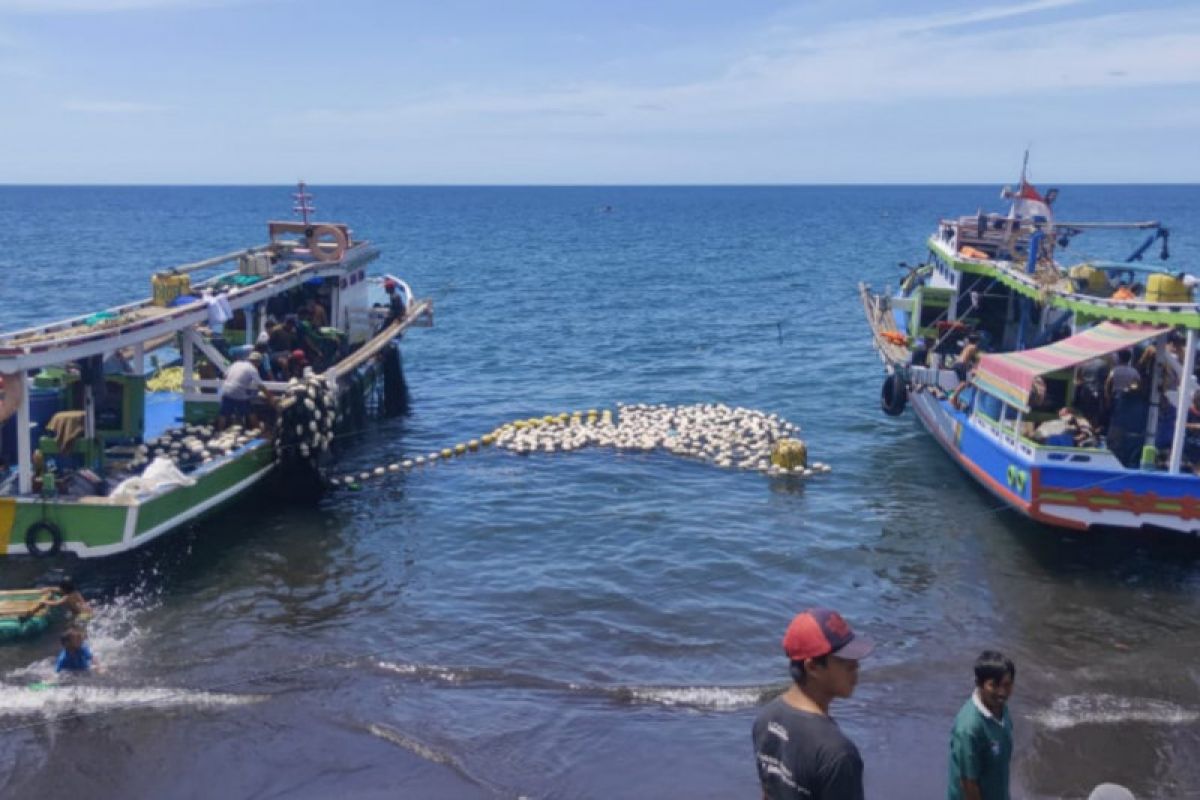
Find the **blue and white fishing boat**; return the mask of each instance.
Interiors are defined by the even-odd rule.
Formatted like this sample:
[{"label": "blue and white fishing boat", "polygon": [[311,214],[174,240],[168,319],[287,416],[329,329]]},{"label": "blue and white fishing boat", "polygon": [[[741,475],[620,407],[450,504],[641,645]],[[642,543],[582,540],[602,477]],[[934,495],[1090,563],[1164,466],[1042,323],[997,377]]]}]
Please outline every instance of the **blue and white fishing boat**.
[{"label": "blue and white fishing boat", "polygon": [[[908,405],[951,457],[985,488],[1018,512],[1049,525],[1081,530],[1098,526],[1200,533],[1200,434],[1189,435],[1189,423],[1200,432],[1200,413],[1176,413],[1177,408],[1192,409],[1200,310],[1193,295],[1194,277],[1141,263],[1142,256],[1157,242],[1166,260],[1168,231],[1156,222],[1056,223],[1050,207],[1056,192],[1039,193],[1026,179],[1023,171],[1019,190],[1003,192],[1013,203],[1008,215],[978,215],[943,221],[929,241],[926,262],[908,271],[896,295],[879,294],[860,283],[861,298],[886,375],[880,399],[884,412],[898,417]],[[1140,231],[1147,238],[1123,261],[1089,261],[1066,266],[1055,257],[1077,234],[1096,229]]]}]

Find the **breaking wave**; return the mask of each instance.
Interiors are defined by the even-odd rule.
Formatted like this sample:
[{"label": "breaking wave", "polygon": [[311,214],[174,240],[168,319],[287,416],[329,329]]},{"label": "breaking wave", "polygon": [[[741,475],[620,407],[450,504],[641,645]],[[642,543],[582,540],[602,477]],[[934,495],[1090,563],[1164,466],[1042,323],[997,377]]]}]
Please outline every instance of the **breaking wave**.
[{"label": "breaking wave", "polygon": [[0,684],[0,717],[6,718],[28,716],[54,717],[143,708],[165,709],[178,708],[205,710],[253,704],[266,698],[262,695],[218,693],[168,688],[128,688],[76,685],[48,685],[16,686],[9,684]]},{"label": "breaking wave", "polygon": [[1191,724],[1200,719],[1200,713],[1166,701],[1152,699],[1101,694],[1091,695],[1073,695],[1057,698],[1048,709],[1030,715],[1034,721],[1051,730],[1062,730],[1082,725],[1113,724],[1135,722],[1165,725]]},{"label": "breaking wave", "polygon": [[446,666],[375,661],[376,669],[418,680],[454,686],[488,685],[541,690],[604,698],[616,703],[654,705],[716,711],[740,710],[758,705],[777,694],[780,686],[612,686],[559,681],[517,672],[491,668]]}]

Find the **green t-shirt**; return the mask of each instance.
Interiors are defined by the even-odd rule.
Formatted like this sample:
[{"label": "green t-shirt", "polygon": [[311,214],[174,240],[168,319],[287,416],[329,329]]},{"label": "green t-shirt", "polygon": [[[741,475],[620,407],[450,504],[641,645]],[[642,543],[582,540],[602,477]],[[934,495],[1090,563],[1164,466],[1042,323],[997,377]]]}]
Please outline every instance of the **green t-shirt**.
[{"label": "green t-shirt", "polygon": [[1009,800],[1009,768],[1012,751],[1012,726],[1011,717],[1006,708],[1001,720],[984,713],[973,695],[963,706],[956,717],[951,736],[950,751],[948,800],[962,800],[961,778],[966,778],[978,782],[984,800]]}]

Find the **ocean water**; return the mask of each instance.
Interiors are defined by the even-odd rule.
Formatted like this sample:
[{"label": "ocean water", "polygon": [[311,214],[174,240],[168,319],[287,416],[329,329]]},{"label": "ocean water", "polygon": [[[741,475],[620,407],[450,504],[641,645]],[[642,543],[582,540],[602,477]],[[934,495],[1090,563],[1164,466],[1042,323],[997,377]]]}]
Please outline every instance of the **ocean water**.
[{"label": "ocean water", "polygon": [[[492,450],[329,496],[314,510],[246,502],[141,552],[100,562],[2,562],[4,589],[74,574],[100,607],[90,637],[104,672],[41,691],[27,688],[50,675],[54,637],[0,649],[0,796],[81,793],[91,797],[719,798],[758,795],[749,732],[756,707],[788,683],[779,639],[791,615],[810,604],[832,605],[879,642],[854,696],[833,711],[863,753],[870,798],[943,797],[948,728],[971,689],[971,662],[982,647],[997,647],[1016,659],[1014,797],[1082,797],[1100,781],[1125,782],[1141,797],[1195,797],[1200,743],[1200,548],[1191,539],[1049,530],[1003,511],[950,462],[910,415],[891,420],[877,410],[881,375],[856,298],[857,281],[895,286],[898,261],[917,261],[938,217],[1001,207],[996,187],[414,188],[316,187],[317,216],[346,221],[385,252],[373,269],[401,275],[435,303],[436,327],[407,335],[403,354],[414,403],[409,417],[375,423],[342,453],[339,470],[361,470],[462,442],[513,418],[629,403],[723,402],[778,413],[801,425],[813,457],[833,464],[833,473],[801,484],[650,454],[593,451],[524,457]],[[152,270],[263,241],[266,219],[287,214],[289,188],[0,188],[0,214],[9,227],[0,256],[0,328],[82,313],[145,295]],[[1063,188],[1059,219],[1159,218],[1173,227],[1171,264],[1200,272],[1200,186],[1084,186]],[[1085,236],[1067,254],[1122,258],[1139,237]]]}]

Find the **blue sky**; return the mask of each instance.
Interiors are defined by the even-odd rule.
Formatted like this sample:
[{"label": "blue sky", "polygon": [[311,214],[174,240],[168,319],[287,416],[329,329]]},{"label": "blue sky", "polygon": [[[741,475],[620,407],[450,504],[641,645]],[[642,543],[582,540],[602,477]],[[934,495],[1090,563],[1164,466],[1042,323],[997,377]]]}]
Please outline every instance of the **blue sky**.
[{"label": "blue sky", "polygon": [[288,183],[301,176],[312,183],[449,184],[1011,182],[1025,146],[1033,147],[1034,176],[1057,182],[1200,182],[1200,2],[1053,0],[958,2],[641,0],[492,0],[338,0],[0,0],[0,183]]}]

